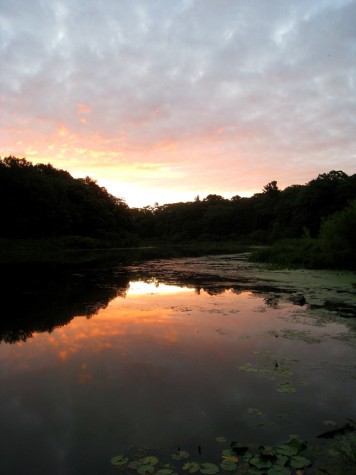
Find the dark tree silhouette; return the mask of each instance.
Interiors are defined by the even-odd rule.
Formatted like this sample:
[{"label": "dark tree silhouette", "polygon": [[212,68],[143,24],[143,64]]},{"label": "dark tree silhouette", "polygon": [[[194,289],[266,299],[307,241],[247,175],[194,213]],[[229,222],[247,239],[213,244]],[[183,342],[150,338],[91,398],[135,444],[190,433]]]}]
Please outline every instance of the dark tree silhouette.
[{"label": "dark tree silhouette", "polygon": [[67,172],[59,170],[48,164],[33,165],[24,159],[19,159],[11,156],[0,160],[0,206],[1,226],[0,237],[30,238],[74,235],[100,237],[112,234],[118,235],[130,232],[132,228],[132,218],[129,208],[124,201],[109,194],[105,188],[101,187],[93,180],[88,177],[81,179],[75,179]]},{"label": "dark tree silhouette", "polygon": [[242,198],[237,195],[228,200],[217,194],[210,194],[203,198],[198,196],[191,202],[149,206],[139,209],[130,209],[122,199],[115,197],[89,177],[75,179],[68,172],[56,169],[50,164],[33,165],[24,159],[10,156],[0,160],[0,238],[45,238],[61,236],[78,236],[98,238],[130,243],[133,239],[180,242],[184,241],[240,239],[267,242],[280,238],[300,237],[306,233],[317,238],[323,222],[336,212],[343,210],[356,196],[356,174],[349,176],[341,171],[332,171],[320,175],[305,185],[292,185],[281,191],[275,180],[266,184],[261,191],[249,198]]}]

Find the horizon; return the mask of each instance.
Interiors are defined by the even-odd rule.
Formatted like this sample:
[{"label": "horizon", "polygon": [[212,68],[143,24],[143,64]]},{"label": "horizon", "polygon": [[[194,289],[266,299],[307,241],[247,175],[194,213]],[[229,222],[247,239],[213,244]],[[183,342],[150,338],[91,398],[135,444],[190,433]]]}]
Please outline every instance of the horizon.
[{"label": "horizon", "polygon": [[[179,203],[187,203],[196,201],[197,197],[201,202],[210,195],[218,195],[225,199],[230,200],[235,196],[239,196],[242,198],[249,198],[259,193],[263,193],[263,187],[252,194],[246,195],[248,194],[243,195],[238,193],[231,193],[229,197],[225,194],[214,192],[197,193],[185,200],[179,200],[160,203],[157,201],[150,203],[141,203],[136,205],[127,201],[124,196],[114,194],[103,184],[98,181],[96,177],[87,175],[83,176],[75,176],[67,170],[56,167],[51,162],[44,162],[34,163],[24,157],[14,157],[12,154],[11,156],[18,159],[24,159],[33,165],[41,164],[54,166],[57,170],[66,171],[75,179],[83,179],[87,177],[96,182],[98,186],[103,187],[112,195],[117,198],[121,199],[131,208],[157,207]],[[263,185],[265,186],[273,181],[277,182],[278,191],[282,191],[287,187],[296,185],[299,186],[305,186],[312,180],[317,179],[320,175],[327,174],[333,171],[340,171],[346,173],[342,170],[329,170],[327,171],[321,171],[304,183],[291,183],[284,187],[280,187],[277,180],[271,180]],[[7,158],[0,156],[0,160]],[[354,173],[349,174],[345,173],[349,176],[353,175]]]},{"label": "horizon", "polygon": [[66,170],[75,178],[90,176],[113,195],[122,198],[131,208],[191,201],[198,195],[252,196],[273,180],[281,190],[293,184],[305,184],[321,173],[341,169],[348,174],[355,174],[356,154],[355,118],[356,114],[356,74],[355,55],[356,33],[356,2],[352,0],[254,1],[180,0],[176,2],[138,0],[134,2],[109,0],[104,3],[88,0],[49,2],[18,0],[10,2],[1,1],[0,91],[1,107],[0,124],[1,156],[25,157],[33,163],[50,163],[57,168]]}]

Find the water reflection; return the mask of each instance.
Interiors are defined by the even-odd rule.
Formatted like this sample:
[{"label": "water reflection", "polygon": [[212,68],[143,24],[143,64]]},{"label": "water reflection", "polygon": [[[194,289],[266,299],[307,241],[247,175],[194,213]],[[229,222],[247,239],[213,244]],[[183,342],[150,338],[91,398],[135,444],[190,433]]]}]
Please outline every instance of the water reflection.
[{"label": "water reflection", "polygon": [[51,332],[57,327],[68,324],[75,316],[84,316],[89,318],[108,305],[109,301],[118,296],[124,296],[128,288],[130,279],[127,272],[120,272],[113,268],[99,269],[63,267],[52,266],[24,266],[7,269],[0,291],[0,299],[2,307],[2,317],[0,321],[0,340],[9,343],[20,341],[25,341],[32,336],[34,332]]},{"label": "water reflection", "polygon": [[[7,323],[2,323],[2,338],[15,344],[0,344],[1,378],[0,401],[2,424],[8,429],[0,435],[1,458],[4,473],[23,473],[23,459],[34,474],[49,474],[113,473],[109,463],[110,458],[130,445],[154,447],[162,453],[169,453],[179,447],[185,447],[197,456],[197,446],[201,447],[205,457],[213,453],[215,437],[222,435],[231,440],[266,443],[283,440],[291,432],[310,438],[322,431],[324,419],[342,421],[356,412],[356,380],[351,377],[356,349],[346,343],[331,338],[346,329],[335,322],[323,327],[314,325],[307,307],[294,304],[275,292],[270,293],[231,282],[228,278],[217,280],[196,275],[178,285],[180,260],[174,270],[173,263],[165,281],[162,274],[135,268],[79,270],[46,275],[39,290],[34,284],[36,278],[23,274],[17,278],[27,286],[3,297],[14,307],[9,308]],[[288,381],[297,392],[284,393],[277,390]],[[15,317],[15,330],[11,330],[10,319]]]},{"label": "water reflection", "polygon": [[[10,267],[3,271],[5,277],[0,288],[0,299],[2,306],[2,317],[0,321],[0,342],[13,343],[31,338],[34,332],[52,332],[55,328],[68,324],[75,316],[84,316],[89,318],[97,314],[99,310],[106,307],[113,298],[126,296],[127,292],[134,293],[146,292],[155,294],[169,292],[186,292],[186,289],[194,289],[197,294],[204,291],[211,295],[218,295],[230,289],[237,293],[247,288],[242,279],[227,279],[227,268],[221,267],[225,274],[223,278],[212,273],[208,258],[198,262],[193,258],[175,260],[172,267],[172,260],[162,260],[137,266],[133,265],[125,267],[111,267],[106,264],[104,267],[60,266],[49,265],[35,266],[31,265]],[[248,289],[257,294],[270,290],[267,286],[260,288],[252,283]],[[226,261],[231,265],[230,258]],[[224,263],[222,258],[219,262]]]},{"label": "water reflection", "polygon": [[[34,332],[51,332],[56,328],[67,324],[76,316],[91,317],[107,306],[109,302],[117,297],[125,298],[127,294],[153,293],[158,294],[184,292],[193,288],[198,295],[202,290],[211,295],[218,295],[230,289],[237,293],[247,288],[236,280],[230,282],[215,275],[207,275],[193,272],[191,266],[195,264],[194,259],[184,261],[177,259],[172,267],[172,260],[160,260],[158,268],[156,260],[152,267],[148,265],[142,268],[137,266],[119,267],[106,267],[56,266],[25,266],[9,268],[5,271],[6,278],[0,288],[0,300],[2,304],[2,317],[0,321],[0,342],[13,343],[31,338]],[[269,290],[266,286],[263,290],[251,284],[251,292],[256,293]],[[182,274],[182,268],[187,272]]]},{"label": "water reflection", "polygon": [[164,294],[182,293],[191,291],[186,287],[170,285],[167,285],[161,282],[156,279],[152,279],[152,281],[131,281],[128,288],[126,295],[129,296],[134,295],[157,294],[161,295]]}]

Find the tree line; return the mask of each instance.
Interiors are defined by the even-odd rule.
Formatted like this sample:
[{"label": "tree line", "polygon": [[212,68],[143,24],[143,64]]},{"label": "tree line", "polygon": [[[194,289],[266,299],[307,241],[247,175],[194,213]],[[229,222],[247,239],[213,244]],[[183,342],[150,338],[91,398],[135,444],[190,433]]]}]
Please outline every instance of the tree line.
[{"label": "tree line", "polygon": [[317,237],[325,220],[334,214],[346,208],[356,197],[356,174],[349,176],[341,171],[332,171],[320,175],[305,185],[293,185],[282,190],[278,188],[276,180],[268,183],[261,192],[247,198],[236,196],[226,199],[218,195],[212,194],[203,199],[197,197],[194,202],[169,204],[153,208],[149,207],[133,211],[137,232],[152,239],[159,238],[170,241],[238,239],[268,243],[278,239],[293,238],[305,236]]},{"label": "tree line", "polygon": [[21,159],[10,156],[0,160],[0,192],[1,226],[0,236],[4,238],[45,238],[71,235],[97,237],[123,236],[132,228],[132,216],[129,208],[124,201],[111,195],[104,187],[100,187],[95,181],[88,177],[81,179],[75,179],[68,172],[57,169],[49,164],[40,164],[34,165],[25,159]]},{"label": "tree line", "polygon": [[344,234],[351,242],[354,238],[353,229],[356,194],[356,173],[350,176],[342,171],[331,171],[320,175],[304,185],[292,185],[280,191],[276,181],[271,181],[259,192],[247,198],[236,195],[229,199],[213,193],[201,199],[198,195],[194,201],[136,208],[130,208],[122,199],[115,197],[89,177],[76,179],[66,171],[57,169],[49,164],[33,164],[25,159],[12,156],[0,159],[0,201],[1,217],[0,238],[45,238],[69,236],[77,236],[106,239],[120,243],[156,241],[176,242],[220,240],[246,240],[250,242],[270,243],[278,239],[309,237],[317,238],[321,232],[330,237]]}]

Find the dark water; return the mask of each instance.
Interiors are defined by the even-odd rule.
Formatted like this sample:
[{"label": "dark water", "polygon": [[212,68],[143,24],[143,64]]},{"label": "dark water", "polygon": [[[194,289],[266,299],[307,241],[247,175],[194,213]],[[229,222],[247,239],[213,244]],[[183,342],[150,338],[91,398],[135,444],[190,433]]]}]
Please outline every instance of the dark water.
[{"label": "dark water", "polygon": [[241,256],[159,260],[122,267],[65,268],[30,269],[8,273],[2,292],[3,311],[0,330],[0,400],[2,428],[0,446],[1,474],[115,474],[110,464],[111,456],[125,452],[130,446],[151,448],[163,456],[184,447],[193,454],[214,459],[217,437],[248,443],[278,443],[294,432],[310,440],[327,429],[327,424],[341,424],[356,415],[356,348],[344,322],[322,321],[303,301],[293,302],[273,287],[256,285],[252,273],[250,283],[238,278]]}]

